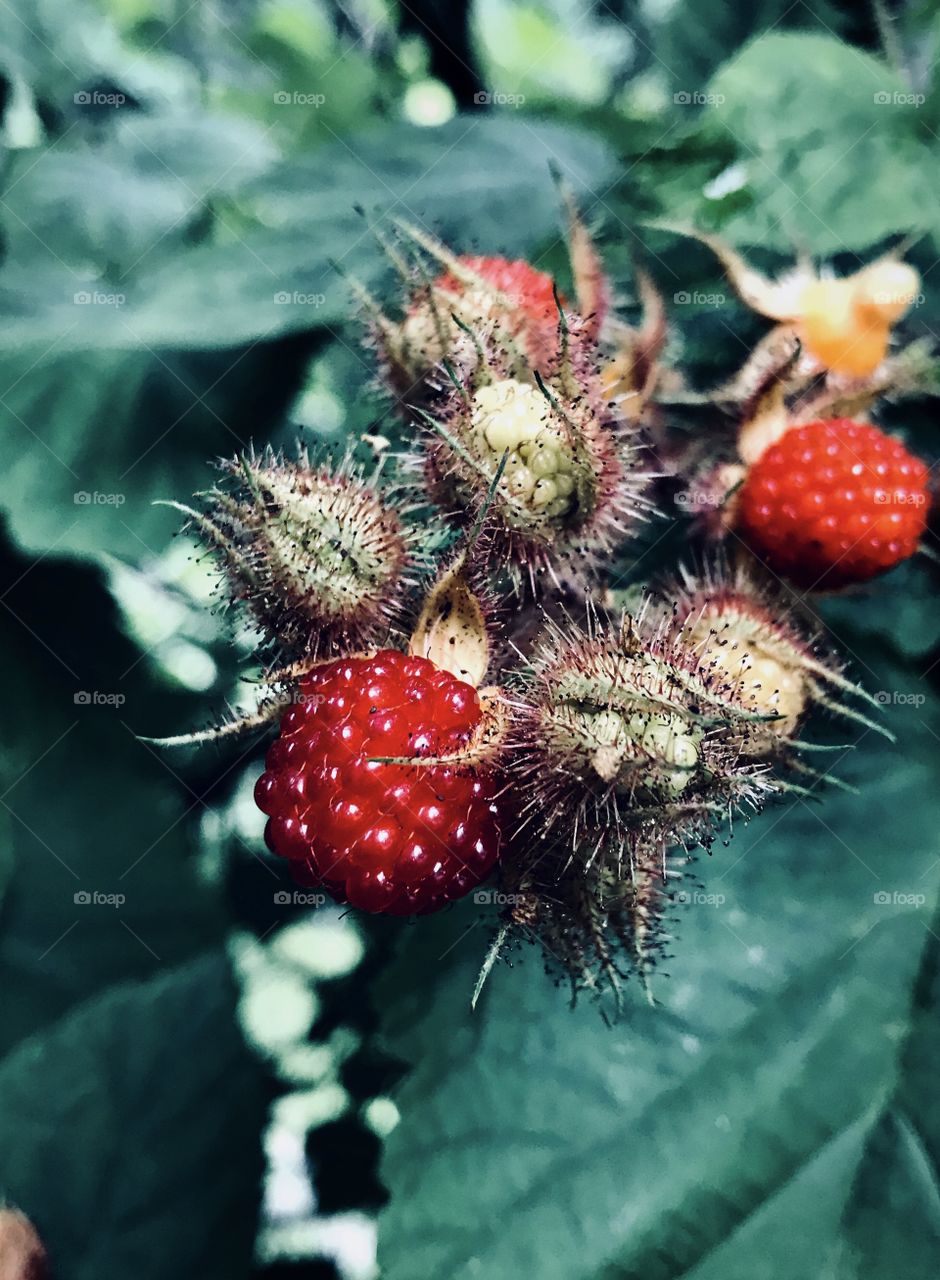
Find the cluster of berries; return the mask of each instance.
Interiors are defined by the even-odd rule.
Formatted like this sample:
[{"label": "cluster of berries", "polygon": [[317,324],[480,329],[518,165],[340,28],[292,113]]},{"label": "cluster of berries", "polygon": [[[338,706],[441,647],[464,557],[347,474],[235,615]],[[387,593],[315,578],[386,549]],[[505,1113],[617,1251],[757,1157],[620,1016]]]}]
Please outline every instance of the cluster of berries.
[{"label": "cluster of berries", "polygon": [[[829,590],[862,582],[913,554],[926,527],[927,467],[862,415],[890,379],[887,333],[903,307],[879,305],[873,272],[846,292],[843,331],[819,341],[822,280],[797,292],[804,310],[777,316],[779,325],[742,374],[736,457],[696,444],[695,462],[670,442],[667,397],[656,398],[665,328],[661,303],[644,276],[647,318],[634,330],[614,315],[597,251],[568,201],[573,305],[559,293],[551,277],[526,262],[453,254],[418,229],[403,227],[389,256],[403,278],[404,302],[391,316],[358,284],[382,380],[415,447],[399,455],[381,447],[371,473],[349,453],[338,466],[265,454],[230,463],[199,509],[180,508],[219,559],[230,595],[249,611],[266,641],[272,697],[247,724],[281,719],[256,791],[270,851],[286,859],[297,877],[362,910],[408,915],[435,911],[498,873],[506,905],[499,940],[534,933],[579,985],[649,966],[660,948],[673,882],[698,848],[709,847],[732,814],[758,811],[769,796],[802,788],[804,723],[816,707],[869,726],[864,693],[853,685],[791,588]],[[615,609],[614,559],[642,523],[663,516],[670,475],[720,489],[720,517],[699,532],[726,543],[701,555],[704,568],[652,586],[627,612]],[[873,368],[852,365],[853,323],[885,340]],[[435,551],[426,531],[436,523],[451,534],[448,549]],[[810,411],[850,399],[853,419]],[[892,280],[917,288],[909,268],[894,263]],[[824,351],[839,353],[843,367],[819,368]],[[731,278],[744,266],[721,247]]]}]

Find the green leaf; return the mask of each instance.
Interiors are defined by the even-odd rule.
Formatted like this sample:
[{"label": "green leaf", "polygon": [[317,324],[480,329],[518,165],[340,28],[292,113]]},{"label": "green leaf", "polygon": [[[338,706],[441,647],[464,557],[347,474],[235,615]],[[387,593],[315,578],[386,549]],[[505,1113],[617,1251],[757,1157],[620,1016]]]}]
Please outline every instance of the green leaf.
[{"label": "green leaf", "polygon": [[23,80],[40,100],[52,104],[61,112],[75,112],[75,94],[112,81],[137,89],[140,81],[133,51],[121,42],[109,16],[103,14],[100,6],[88,0],[77,0],[64,7],[55,0],[26,0],[21,5],[3,11],[0,47],[0,71]]},{"label": "green leaf", "polygon": [[[393,1197],[381,1225],[380,1246],[386,1280],[426,1275],[502,1280],[526,1271],[547,1280],[728,1280],[833,1275],[819,1261],[853,1256],[841,1227],[871,1126],[894,1096],[919,966],[935,941],[927,925],[940,882],[936,835],[925,809],[938,756],[938,707],[896,700],[888,709],[888,721],[903,738],[904,750],[882,745],[868,732],[838,774],[861,787],[861,797],[831,794],[820,807],[800,801],[765,813],[698,869],[704,895],[679,911],[669,976],[653,979],[659,1008],[648,1008],[635,988],[623,1021],[607,1027],[589,1001],[570,1011],[532,954],[511,969],[496,967],[474,1016],[467,1004],[488,935],[473,907],[412,930],[381,997],[390,1047],[415,1065],[397,1100],[403,1119],[389,1142],[384,1175]],[[940,1107],[921,1088],[918,1123],[940,1136]],[[924,687],[891,669],[874,677],[903,696]],[[921,1272],[902,1268],[918,1251],[899,1244],[896,1275],[919,1279]],[[931,1052],[940,1051],[934,997],[929,1031]],[[877,1270],[856,1280],[882,1280]]]},{"label": "green leaf", "polygon": [[[936,162],[932,136],[922,127],[915,95],[900,76],[879,60],[827,35],[770,33],[749,44],[710,80],[703,109],[705,133],[716,127],[726,132],[736,145],[749,204],[743,209],[732,208],[720,229],[734,241],[789,251],[804,246],[817,254],[864,250],[897,232],[936,229],[935,206],[929,191]],[[707,198],[699,205],[703,221],[716,222]]]},{"label": "green leaf", "polygon": [[229,1280],[249,1275],[261,1177],[260,1133],[266,1109],[261,1074],[236,1029],[234,987],[225,954],[213,952],[145,983],[126,983],[89,1000],[53,1026],[26,1041],[0,1062],[0,1192],[31,1217],[48,1251],[53,1274],[61,1280],[164,1280],[168,1276]]},{"label": "green leaf", "polygon": [[[458,244],[514,253],[529,251],[559,227],[559,207],[548,170],[551,159],[582,192],[602,184],[610,158],[606,148],[586,135],[560,126],[472,117],[435,130],[388,124],[349,144],[337,141],[306,159],[269,169],[263,178],[237,184],[252,223],[224,213],[216,236],[184,247],[159,231],[177,209],[182,189],[212,182],[218,171],[192,155],[184,187],[168,172],[162,179],[137,143],[117,161],[111,148],[97,208],[78,240],[53,215],[58,190],[74,190],[75,155],[48,153],[39,164],[48,215],[41,241],[18,228],[15,255],[0,269],[0,306],[9,320],[0,349],[0,433],[9,472],[4,499],[16,540],[28,550],[136,555],[159,552],[179,522],[171,512],[150,507],[155,498],[184,497],[207,484],[206,459],[270,439],[298,385],[311,331],[341,322],[359,325],[358,312],[333,260],[375,285],[388,267],[356,205],[364,202],[379,220],[401,215]],[[110,251],[126,255],[132,246],[139,260],[114,272]],[[68,259],[80,249],[96,274]],[[144,229],[156,237],[151,252],[139,237]],[[143,126],[134,122],[125,141],[141,135]],[[362,377],[371,377],[372,366],[362,358]],[[32,174],[24,178],[25,199],[32,190]]]},{"label": "green leaf", "polygon": [[0,439],[7,451],[8,467],[3,502],[13,536],[26,551],[97,556],[106,552],[137,560],[158,555],[181,523],[178,514],[152,503],[170,497],[185,499],[214,482],[210,461],[220,455],[230,456],[268,439],[300,381],[309,343],[258,344],[222,351],[90,351],[79,356],[49,350],[41,360],[38,377],[32,353],[1,361],[8,388],[0,406]]},{"label": "green leaf", "polygon": [[[57,244],[34,240],[32,252],[6,264],[0,274],[0,301],[17,322],[7,347],[55,342],[57,352],[105,348],[230,347],[355,317],[349,290],[333,263],[372,280],[385,267],[383,257],[355,207],[362,205],[381,222],[396,216],[411,220],[465,248],[476,242],[492,251],[522,252],[561,226],[548,164],[555,162],[576,189],[588,192],[605,180],[611,161],[605,146],[583,132],[560,125],[476,115],[431,130],[398,123],[384,125],[350,141],[339,140],[307,157],[266,169],[263,176],[238,187],[255,224],[243,227],[223,213],[214,239],[202,239],[187,252],[145,252],[134,269],[110,275],[111,247],[105,239],[96,247],[100,279],[63,262]],[[129,159],[123,168],[124,181],[107,186],[100,198],[113,204],[153,202],[155,175],[135,172]],[[42,160],[47,185],[56,190],[48,166],[67,165],[66,187],[73,161],[53,153]],[[167,199],[178,192],[179,180],[167,170]],[[135,124],[124,131],[131,141],[142,126]],[[98,209],[97,226],[107,227],[105,212]],[[211,185],[213,169],[200,180]]]},{"label": "green leaf", "polygon": [[660,66],[669,77],[672,91],[692,93],[703,90],[712,74],[747,42],[760,33],[772,29],[779,32],[795,26],[804,30],[813,27],[833,33],[846,25],[845,16],[825,0],[812,6],[795,6],[787,0],[755,0],[747,5],[678,6],[670,10],[656,40],[656,49]]},{"label": "green leaf", "polygon": [[[179,760],[164,757],[135,738],[135,733],[159,734],[208,713],[155,680],[138,646],[121,635],[115,609],[99,576],[89,568],[48,558],[37,564],[14,557],[4,545],[0,648],[7,679],[0,813],[11,872],[0,905],[0,983],[4,1008],[0,1028],[0,1054],[102,987],[130,978],[142,978],[220,943],[228,923],[216,890],[197,875],[190,825],[205,808],[201,790],[181,777]],[[62,610],[70,602],[68,626]]]},{"label": "green leaf", "polygon": [[[870,1133],[845,1215],[847,1234],[863,1276],[885,1277],[908,1276],[913,1280],[934,1275],[940,1250],[940,1128],[936,1095],[936,1067],[938,1048],[937,1010],[940,1006],[940,949],[937,945],[938,922],[934,920],[932,944],[927,950],[916,987],[910,1030],[901,1055],[901,1068],[891,1105]],[[898,1259],[903,1259],[906,1271],[898,1271]]]},{"label": "green leaf", "polygon": [[279,153],[264,131],[250,121],[179,112],[151,115],[115,108],[115,120],[106,138],[91,145],[70,135],[54,147],[14,152],[4,195],[3,214],[9,240],[8,253],[21,262],[68,268],[72,288],[56,302],[71,303],[86,283],[91,263],[108,275],[101,291],[126,294],[125,279],[132,280],[150,265],[182,250],[196,238],[209,200],[221,202],[267,172]]}]

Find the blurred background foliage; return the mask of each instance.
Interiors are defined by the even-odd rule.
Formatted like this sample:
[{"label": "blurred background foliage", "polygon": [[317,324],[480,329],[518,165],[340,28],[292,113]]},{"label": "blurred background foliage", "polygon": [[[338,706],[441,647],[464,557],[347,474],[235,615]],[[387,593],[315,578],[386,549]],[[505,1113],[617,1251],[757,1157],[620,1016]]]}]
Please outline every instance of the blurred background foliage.
[{"label": "blurred background foliage", "polygon": [[[698,872],[715,902],[677,911],[677,950],[653,1010],[634,1001],[615,1027],[588,1001],[572,1013],[536,959],[495,973],[475,1017],[467,998],[492,923],[477,906],[418,923],[367,921],[278,899],[293,888],[263,850],[250,792],[262,744],[162,757],[134,735],[178,732],[253,696],[252,635],[230,632],[208,567],[154,501],[206,487],[209,459],[247,447],[393,430],[341,271],[387,292],[390,280],[370,227],[400,215],[465,249],[523,255],[565,277],[550,159],[567,176],[598,233],[626,316],[636,314],[631,266],[643,262],[674,306],[669,355],[702,387],[735,370],[763,326],[728,297],[710,256],[663,225],[688,221],[719,232],[774,270],[805,250],[846,271],[906,234],[926,284],[904,336],[935,337],[938,319],[939,20],[935,5],[641,0],[343,0],[0,0],[0,408],[3,532],[0,626],[7,678],[0,755],[0,1192],[34,1218],[60,1277],[374,1277],[378,1209],[380,1273],[392,1280],[672,1278],[914,1280],[936,1275],[940,1252],[937,933],[940,618],[931,568],[912,566],[825,612],[857,675],[883,696],[897,749],[866,737],[840,770],[860,792],[769,812]],[[884,413],[931,460],[937,456],[935,400]]]}]

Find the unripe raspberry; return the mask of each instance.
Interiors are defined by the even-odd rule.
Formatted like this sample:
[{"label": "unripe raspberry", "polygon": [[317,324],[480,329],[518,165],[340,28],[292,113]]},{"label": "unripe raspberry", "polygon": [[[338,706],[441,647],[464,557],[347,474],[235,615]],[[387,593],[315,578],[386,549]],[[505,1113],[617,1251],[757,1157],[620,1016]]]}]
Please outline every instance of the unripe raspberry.
[{"label": "unripe raspberry", "polygon": [[765,754],[768,740],[793,734],[808,705],[810,678],[804,664],[811,652],[796,628],[787,621],[787,612],[774,616],[758,599],[741,591],[714,590],[706,586],[692,593],[677,610],[676,622],[685,613],[677,632],[715,677],[715,687],[730,701],[758,715],[779,717],[760,726],[749,726],[742,748],[750,754]]},{"label": "unripe raspberry", "polygon": [[269,455],[262,460],[221,463],[231,483],[208,492],[205,513],[181,507],[220,560],[235,601],[245,604],[263,631],[288,649],[302,654],[334,648],[339,643],[354,646],[382,633],[407,580],[408,569],[419,557],[415,536],[386,497],[364,480],[348,456],[336,468],[312,466],[305,455],[296,464]]},{"label": "unripe raspberry", "polygon": [[[542,368],[556,356],[559,344],[558,310],[567,303],[556,293],[553,277],[525,261],[489,255],[457,255],[418,226],[399,223],[400,244],[379,239],[407,289],[402,318],[392,319],[358,282],[350,282],[366,308],[385,379],[394,395],[409,407],[427,401],[448,365],[469,371],[479,357],[478,337],[487,337],[503,350],[510,376],[525,375],[528,368]],[[568,253],[575,296],[574,309],[595,341],[609,305],[609,285],[594,243],[564,182],[556,175],[566,213]]]},{"label": "unripe raspberry", "polygon": [[[514,369],[503,350],[480,338],[478,361],[457,385],[448,385],[435,402],[427,448],[429,482],[437,503],[471,523],[487,508],[487,528],[494,553],[517,581],[535,585],[536,576],[547,571],[554,581],[588,576],[625,537],[644,512],[645,477],[638,468],[636,440],[604,397],[602,381],[593,363],[594,348],[575,316],[563,322],[562,342],[556,357],[540,371]],[[497,484],[496,478],[505,455],[505,468]]]},{"label": "unripe raspberry", "polygon": [[[800,668],[800,653],[790,644],[784,628],[765,627],[747,612],[727,603],[712,615],[704,614],[686,626],[684,634],[719,678],[721,685],[727,688],[729,698],[761,715],[780,717],[768,725],[768,731],[785,735],[793,733],[806,707],[807,694],[805,677]],[[745,749],[760,750],[753,730]]]},{"label": "unripe raspberry", "polygon": [[468,255],[457,257],[434,245],[437,257],[449,264],[448,269],[413,286],[400,322],[373,313],[374,337],[383,362],[385,376],[396,396],[408,403],[421,402],[429,393],[431,375],[445,363],[462,368],[471,367],[477,358],[472,332],[487,334],[505,350],[512,364],[520,370],[549,361],[558,347],[558,310],[552,277],[522,261],[510,261],[503,258]]},{"label": "unripe raspberry", "polygon": [[556,418],[546,397],[533,385],[513,379],[505,379],[481,387],[472,398],[470,425],[473,449],[494,471],[506,450],[508,455],[504,478],[509,493],[521,509],[517,516],[513,508],[506,513],[510,521],[518,520],[523,528],[537,519],[556,520],[566,517],[576,504],[576,476],[573,452],[562,423]]},{"label": "unripe raspberry", "polygon": [[684,570],[679,581],[656,588],[672,647],[687,650],[708,674],[711,694],[718,700],[752,715],[739,737],[742,756],[797,765],[800,745],[796,736],[812,707],[822,707],[840,717],[878,728],[853,705],[853,700],[873,700],[843,675],[841,664],[826,645],[816,624],[794,612],[790,598],[770,584],[759,580],[745,566],[733,570],[720,562],[696,576]]},{"label": "unripe raspberry", "polygon": [[713,668],[689,644],[678,642],[663,628],[639,624],[628,618],[619,632],[603,627],[591,636],[552,628],[534,664],[534,675],[525,692],[518,733],[526,818],[544,832],[577,830],[590,847],[594,841],[619,860],[625,833],[641,834],[665,842],[710,842],[714,837],[714,815],[735,807],[758,807],[763,796],[773,788],[763,765],[742,760],[741,745],[762,717],[726,696]]},{"label": "unripe raspberry", "polygon": [[[451,344],[461,343],[466,351],[467,337],[453,321],[454,314],[468,327],[488,332],[498,330],[503,340],[514,343],[524,361],[537,364],[550,357],[557,346],[558,313],[552,277],[522,261],[510,261],[503,258],[466,255],[456,259],[455,268],[439,275],[432,283],[429,294],[414,301],[409,308],[403,327],[405,338],[416,358],[415,375],[425,373],[451,353]],[[442,346],[438,322],[443,314],[445,333],[450,340],[448,351]],[[432,312],[432,301],[437,311],[436,317]]]}]

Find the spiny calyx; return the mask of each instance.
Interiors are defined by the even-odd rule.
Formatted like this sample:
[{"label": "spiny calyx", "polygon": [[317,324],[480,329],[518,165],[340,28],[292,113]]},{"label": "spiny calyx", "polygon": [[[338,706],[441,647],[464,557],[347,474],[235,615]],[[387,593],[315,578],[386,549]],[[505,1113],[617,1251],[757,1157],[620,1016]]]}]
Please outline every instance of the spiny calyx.
[{"label": "spiny calyx", "polygon": [[547,571],[557,581],[561,572],[574,578],[590,574],[644,513],[645,476],[638,470],[636,438],[605,398],[603,384],[594,362],[594,348],[578,318],[559,313],[559,351],[542,369],[514,367],[500,347],[484,336],[474,335],[479,357],[471,369],[453,370],[428,412],[420,415],[429,430],[427,438],[428,477],[438,505],[459,512],[468,523],[485,512],[489,546],[518,583]]},{"label": "spiny calyx", "polygon": [[522,261],[509,261],[503,258],[466,255],[458,257],[447,255],[448,269],[417,289],[407,306],[405,316],[397,332],[397,359],[403,373],[415,382],[444,360],[460,364],[473,352],[466,332],[467,328],[497,333],[505,344],[512,347],[518,362],[539,362],[550,356],[557,342],[557,314],[553,279]]},{"label": "spiny calyx", "polygon": [[674,643],[666,628],[643,615],[625,618],[619,628],[595,621],[589,633],[550,626],[522,696],[516,743],[525,780],[520,831],[531,837],[533,828],[549,840],[571,831],[583,845],[580,856],[619,867],[632,832],[661,845],[710,843],[721,820],[736,809],[756,809],[776,785],[763,761],[747,759],[741,744],[768,718],[724,697],[712,670],[686,645]]},{"label": "spiny calyx", "polygon": [[[528,367],[542,367],[556,356],[559,341],[557,311],[565,303],[557,292],[552,276],[523,260],[488,255],[456,254],[419,227],[398,221],[399,242],[392,243],[377,233],[406,290],[400,320],[387,315],[362,286],[353,281],[353,288],[366,308],[386,379],[395,397],[409,404],[424,401],[443,365],[471,368],[479,354],[472,334],[486,334],[501,348],[511,369],[521,372]],[[591,237],[579,215],[570,192],[559,181],[560,193],[566,212],[569,258],[577,311],[595,339],[608,306],[609,287]]]},{"label": "spiny calyx", "polygon": [[220,463],[230,484],[217,486],[204,495],[205,511],[179,506],[220,560],[236,602],[245,603],[259,625],[286,649],[306,654],[338,643],[360,643],[384,627],[417,556],[416,536],[374,483],[367,482],[348,455],[336,467],[312,465],[305,453],[294,463],[269,453],[262,458]]},{"label": "spiny calyx", "polygon": [[687,648],[707,674],[713,696],[754,716],[741,740],[741,753],[754,758],[780,757],[804,772],[809,771],[799,761],[800,747],[812,749],[811,744],[799,742],[796,736],[812,707],[823,708],[837,717],[885,733],[883,727],[860,711],[856,703],[876,701],[843,675],[841,665],[822,642],[817,626],[798,613],[782,591],[758,578],[744,565],[733,569],[719,562],[697,575],[683,569],[679,581],[659,586],[663,608],[670,618],[670,632],[675,648]]}]

